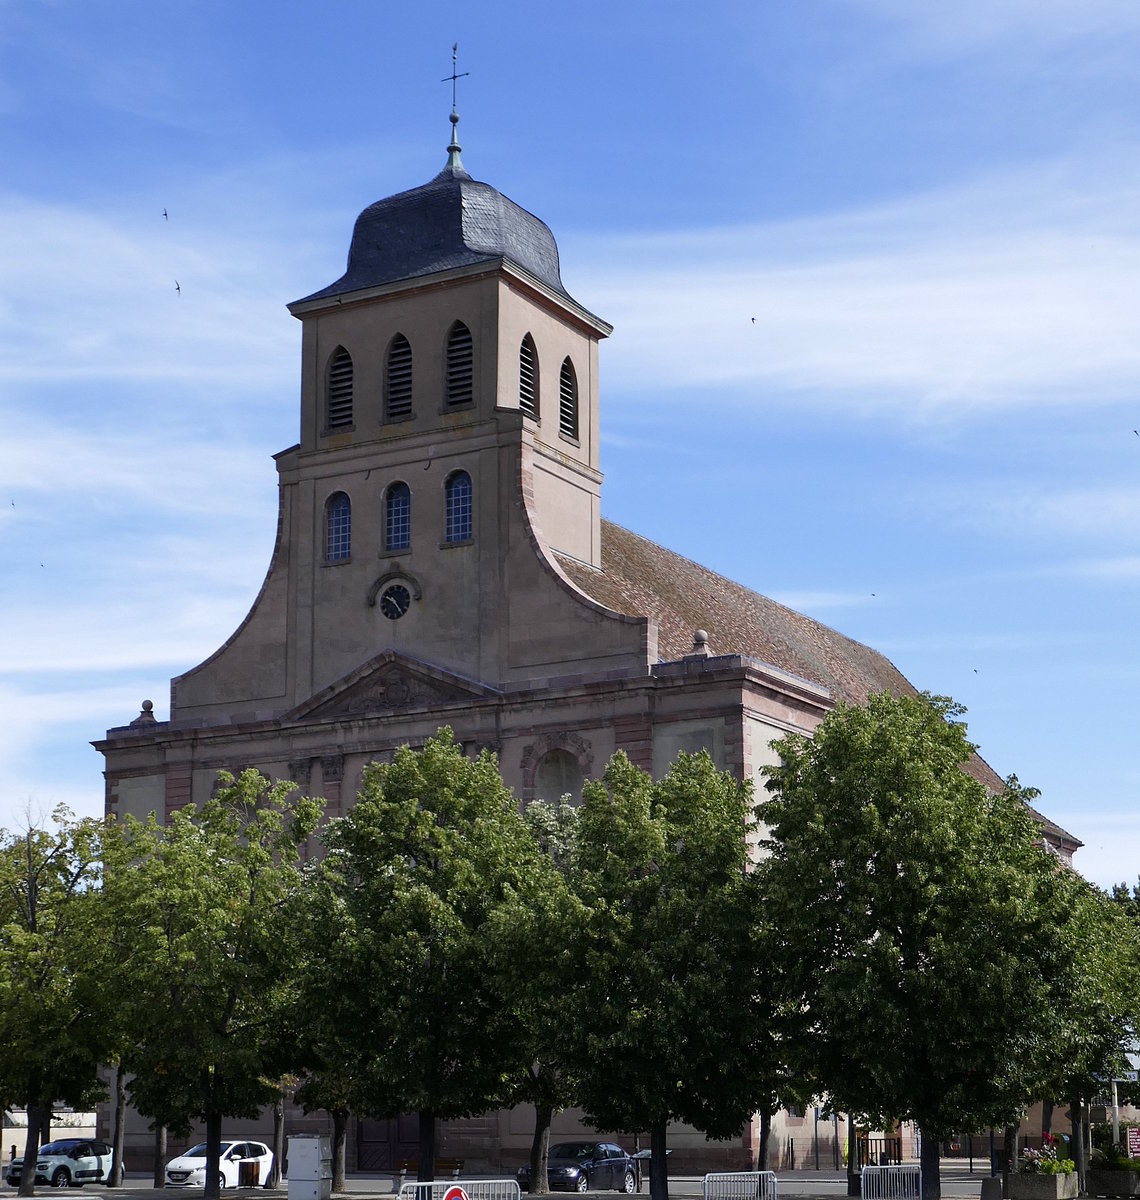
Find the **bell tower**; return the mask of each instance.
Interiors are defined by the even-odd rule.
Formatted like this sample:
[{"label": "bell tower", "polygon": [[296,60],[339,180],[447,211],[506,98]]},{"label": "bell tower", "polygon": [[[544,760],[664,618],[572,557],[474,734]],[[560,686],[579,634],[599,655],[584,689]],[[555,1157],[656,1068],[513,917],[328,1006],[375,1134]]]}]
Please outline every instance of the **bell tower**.
[{"label": "bell tower", "polygon": [[278,456],[280,515],[277,547],[262,593],[245,623],[214,657],[172,683],[172,714],[251,715],[248,681],[258,680],[252,712],[276,717],[346,678],[382,651],[391,651],[501,690],[585,667],[645,671],[650,661],[644,630],[589,601],[565,573],[555,555],[598,569],[601,547],[597,346],[612,328],[569,296],[561,282],[557,244],[545,223],[466,171],[457,138],[459,116],[453,108],[446,164],[429,183],[370,204],[355,221],[345,271],[335,282],[289,305],[302,328],[299,442]]}]

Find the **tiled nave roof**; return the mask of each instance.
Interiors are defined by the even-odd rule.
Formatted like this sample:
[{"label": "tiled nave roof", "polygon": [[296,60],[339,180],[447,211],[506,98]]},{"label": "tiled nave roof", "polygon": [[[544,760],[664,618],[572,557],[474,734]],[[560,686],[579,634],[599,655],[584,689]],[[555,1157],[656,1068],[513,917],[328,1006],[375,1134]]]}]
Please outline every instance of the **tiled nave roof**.
[{"label": "tiled nave roof", "polygon": [[[885,656],[873,649],[613,523],[602,520],[601,570],[559,555],[559,564],[576,586],[604,606],[630,616],[649,616],[658,626],[658,655],[664,660],[676,660],[692,652],[694,630],[705,629],[713,655],[735,654],[750,657],[827,688],[834,700],[862,705],[873,692],[886,691],[894,695],[914,695],[917,690]],[[982,783],[996,790],[1003,786],[1003,779],[978,755],[966,767]],[[1047,833],[1078,847],[1080,840],[1034,810]]]}]

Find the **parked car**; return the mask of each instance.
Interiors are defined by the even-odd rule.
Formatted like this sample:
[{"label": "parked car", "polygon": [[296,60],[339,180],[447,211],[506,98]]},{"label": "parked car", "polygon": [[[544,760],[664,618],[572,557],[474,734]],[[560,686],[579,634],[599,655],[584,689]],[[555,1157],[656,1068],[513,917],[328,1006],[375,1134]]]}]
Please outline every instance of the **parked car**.
[{"label": "parked car", "polygon": [[[87,1182],[105,1182],[109,1176],[112,1158],[112,1148],[105,1143],[90,1139],[67,1138],[46,1143],[39,1149],[35,1173],[35,1183],[46,1183],[59,1188],[79,1186]],[[7,1182],[17,1188],[22,1176],[22,1160],[14,1159],[8,1165]]]},{"label": "parked car", "polygon": [[[551,1189],[584,1192],[612,1189],[629,1194],[636,1192],[638,1184],[638,1169],[635,1160],[613,1142],[560,1142],[550,1147],[548,1154],[548,1184]],[[518,1170],[517,1179],[521,1189],[530,1190],[530,1167],[528,1163]]]},{"label": "parked car", "polygon": [[[273,1165],[273,1153],[264,1143],[250,1141],[222,1141],[219,1165],[219,1182],[221,1187],[254,1186],[265,1184]],[[165,1183],[167,1187],[205,1187],[207,1143],[200,1143],[170,1161],[166,1166]]]}]

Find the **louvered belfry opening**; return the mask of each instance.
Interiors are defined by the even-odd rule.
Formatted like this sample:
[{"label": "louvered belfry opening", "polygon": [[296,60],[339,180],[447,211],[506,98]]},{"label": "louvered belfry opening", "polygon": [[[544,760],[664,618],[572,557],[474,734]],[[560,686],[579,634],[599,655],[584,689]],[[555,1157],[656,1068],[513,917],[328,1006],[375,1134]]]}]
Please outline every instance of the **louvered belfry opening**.
[{"label": "louvered belfry opening", "polygon": [[452,327],[447,344],[446,383],[446,402],[448,407],[456,407],[471,404],[473,400],[473,348],[471,332],[465,324],[458,322]]},{"label": "louvered belfry opening", "polygon": [[528,332],[524,337],[520,346],[519,358],[520,376],[519,405],[522,412],[534,419],[538,418],[537,357],[533,340]]},{"label": "louvered belfry opening", "polygon": [[351,427],[353,423],[353,364],[350,354],[342,347],[338,347],[330,362],[328,377],[327,406],[327,430],[333,430]]},{"label": "louvered belfry opening", "polygon": [[397,334],[389,347],[386,374],[385,419],[390,421],[406,419],[412,415],[412,350],[408,340],[403,334]]},{"label": "louvered belfry opening", "polygon": [[562,434],[576,439],[578,435],[578,392],[576,376],[571,360],[567,357],[563,362],[560,373],[560,400],[559,429]]}]

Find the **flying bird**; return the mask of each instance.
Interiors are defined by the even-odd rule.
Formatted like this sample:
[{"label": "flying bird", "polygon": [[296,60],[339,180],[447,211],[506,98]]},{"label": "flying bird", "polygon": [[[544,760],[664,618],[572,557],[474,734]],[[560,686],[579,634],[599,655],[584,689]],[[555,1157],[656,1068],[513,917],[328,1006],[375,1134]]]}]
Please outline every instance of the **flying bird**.
[{"label": "flying bird", "polygon": [[164,208],[163,212],[164,220],[168,220],[168,214],[166,208]]},{"label": "flying bird", "polygon": [[751,320],[754,325],[756,322],[756,318],[752,316]]},{"label": "flying bird", "polygon": [[181,290],[179,282],[175,279],[175,285],[176,291],[180,296]]}]

